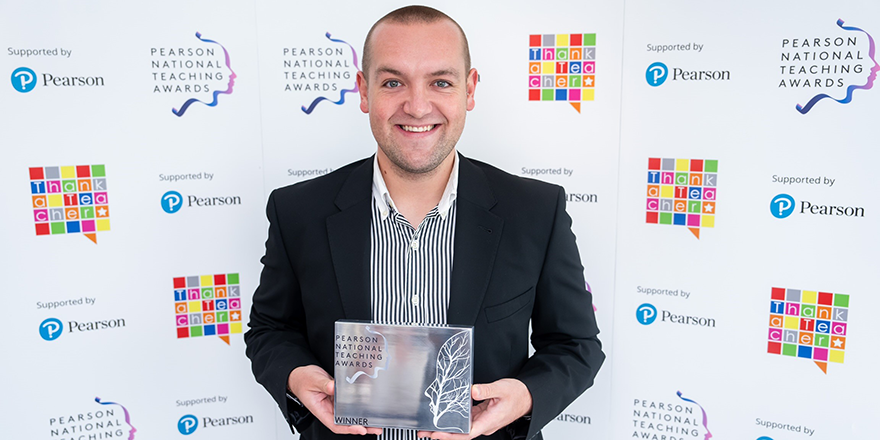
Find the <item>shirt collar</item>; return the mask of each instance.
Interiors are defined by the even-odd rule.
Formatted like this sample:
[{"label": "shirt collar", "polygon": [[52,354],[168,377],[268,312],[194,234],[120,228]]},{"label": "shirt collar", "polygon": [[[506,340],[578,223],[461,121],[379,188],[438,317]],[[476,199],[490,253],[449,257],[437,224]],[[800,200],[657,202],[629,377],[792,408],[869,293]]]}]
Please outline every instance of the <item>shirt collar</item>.
[{"label": "shirt collar", "polygon": [[[392,210],[398,211],[389,193],[380,169],[378,163],[377,155],[374,155],[373,166],[373,172],[372,193],[373,199],[380,211],[381,219],[384,220],[389,216]],[[459,161],[458,154],[454,152],[454,156],[453,167],[442,196],[437,206],[438,212],[441,218],[445,220],[453,204],[457,197],[457,192],[459,172]]]}]

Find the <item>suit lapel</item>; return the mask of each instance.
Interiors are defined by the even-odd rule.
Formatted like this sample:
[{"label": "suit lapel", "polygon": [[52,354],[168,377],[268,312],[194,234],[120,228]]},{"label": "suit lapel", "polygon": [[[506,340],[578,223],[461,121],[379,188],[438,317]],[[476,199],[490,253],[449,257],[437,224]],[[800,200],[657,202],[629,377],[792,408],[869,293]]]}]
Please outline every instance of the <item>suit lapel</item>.
[{"label": "suit lapel", "polygon": [[483,171],[470,161],[460,155],[459,177],[454,244],[454,260],[450,286],[450,297],[447,315],[447,323],[453,325],[474,325],[478,316],[489,281],[502,232],[503,219],[488,211],[497,203]]},{"label": "suit lapel", "polygon": [[346,319],[371,320],[370,289],[370,241],[372,169],[373,163],[372,158],[366,160],[354,169],[338,193],[335,204],[341,211],[327,218],[327,232],[334,269]]}]

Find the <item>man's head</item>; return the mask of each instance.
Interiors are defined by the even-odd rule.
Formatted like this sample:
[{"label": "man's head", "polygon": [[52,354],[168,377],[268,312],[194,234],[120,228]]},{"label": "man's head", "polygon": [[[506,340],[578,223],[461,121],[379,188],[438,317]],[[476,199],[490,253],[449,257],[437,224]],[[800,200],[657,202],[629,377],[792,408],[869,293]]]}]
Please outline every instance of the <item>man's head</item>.
[{"label": "man's head", "polygon": [[433,172],[449,156],[463,131],[466,112],[474,107],[474,94],[477,76],[476,69],[471,69],[466,38],[458,24],[440,11],[421,6],[410,6],[393,11],[378,21],[370,31],[365,42],[363,69],[358,75],[362,111],[369,113],[372,131],[379,147],[380,160],[384,155],[396,169],[410,175],[417,175]]},{"label": "man's head", "polygon": [[415,24],[426,24],[435,23],[441,21],[448,21],[454,24],[458,30],[461,36],[463,59],[465,63],[465,72],[469,71],[471,67],[471,62],[468,42],[465,34],[461,27],[451,17],[440,11],[430,7],[414,5],[400,8],[389,13],[378,20],[371,28],[366,37],[364,45],[362,61],[362,68],[365,75],[369,74],[369,66],[372,60],[371,45],[372,37],[376,28],[381,24],[385,22],[410,25]]}]

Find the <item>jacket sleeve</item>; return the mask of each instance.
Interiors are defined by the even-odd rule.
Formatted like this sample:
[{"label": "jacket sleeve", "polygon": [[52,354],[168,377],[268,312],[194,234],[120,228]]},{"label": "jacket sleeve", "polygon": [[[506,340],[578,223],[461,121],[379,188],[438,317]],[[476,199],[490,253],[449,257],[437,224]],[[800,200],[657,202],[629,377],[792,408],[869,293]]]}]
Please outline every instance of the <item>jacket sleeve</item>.
[{"label": "jacket sleeve", "polygon": [[261,260],[263,267],[259,285],[253,297],[248,331],[244,336],[247,355],[252,362],[252,369],[256,379],[273,397],[290,424],[300,432],[310,425],[313,418],[307,410],[287,398],[287,382],[290,372],[297,367],[319,363],[310,349],[306,327],[300,286],[283,239],[276,207],[279,192],[273,191],[268,200],[267,209],[269,227],[265,254]]},{"label": "jacket sleeve", "polygon": [[533,408],[526,438],[530,439],[559,414],[591,385],[605,357],[601,350],[601,344],[597,337],[599,331],[592,305],[592,294],[586,290],[581,263],[574,234],[571,230],[571,219],[565,210],[565,195],[563,189],[559,188],[555,215],[543,264],[536,288],[536,298],[532,316],[532,331],[531,342],[536,351],[527,361],[516,377],[528,387],[533,399]]}]

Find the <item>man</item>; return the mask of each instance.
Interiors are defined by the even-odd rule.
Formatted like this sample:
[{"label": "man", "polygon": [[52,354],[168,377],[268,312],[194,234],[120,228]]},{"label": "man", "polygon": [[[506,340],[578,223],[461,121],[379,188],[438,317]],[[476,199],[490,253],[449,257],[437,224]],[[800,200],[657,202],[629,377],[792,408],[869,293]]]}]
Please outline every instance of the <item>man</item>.
[{"label": "man", "polygon": [[[375,23],[365,41],[363,71],[357,75],[362,111],[367,112],[378,147],[376,155],[318,178],[274,191],[266,209],[270,225],[260,285],[254,296],[246,342],[256,379],[272,394],[290,423],[307,439],[332,439],[344,434],[381,434],[383,438],[413,438],[415,433],[333,424],[333,323],[340,318],[393,323],[474,325],[474,373],[472,429],[469,435],[419,431],[418,436],[440,439],[468,439],[483,435],[493,439],[540,438],[540,429],[590,386],[603,359],[589,293],[585,289],[580,261],[561,187],[516,177],[456,154],[455,147],[464,127],[466,112],[474,108],[477,71],[471,68],[466,38],[457,23],[443,13],[427,7],[413,6],[394,11]],[[529,320],[535,354],[528,356]]]}]

